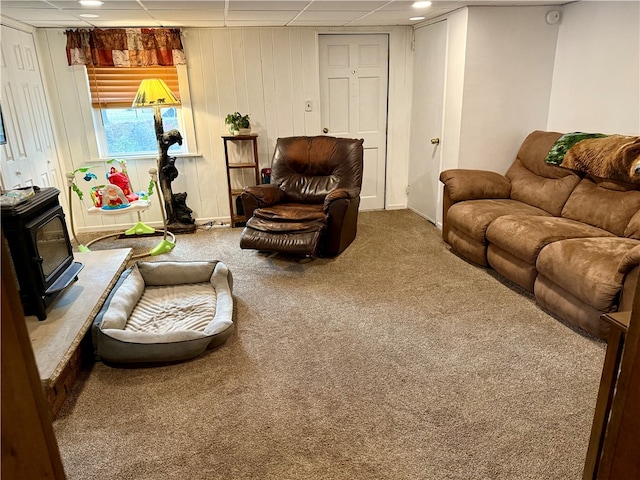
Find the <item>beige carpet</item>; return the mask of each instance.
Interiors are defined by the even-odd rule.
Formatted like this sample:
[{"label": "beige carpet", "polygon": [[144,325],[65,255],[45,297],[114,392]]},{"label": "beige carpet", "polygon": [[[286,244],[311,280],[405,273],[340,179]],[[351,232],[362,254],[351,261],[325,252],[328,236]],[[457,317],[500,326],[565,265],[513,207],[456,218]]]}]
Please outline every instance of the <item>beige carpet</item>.
[{"label": "beige carpet", "polygon": [[[581,479],[604,353],[604,344],[577,332],[541,311],[529,296],[501,281],[488,270],[470,265],[449,251],[436,228],[408,210],[361,213],[357,240],[338,258],[303,261],[238,249],[239,229],[220,228],[178,236],[176,250],[153,260],[221,259],[234,274],[237,331],[223,346],[187,363],[151,368],[114,368],[98,363],[82,375],[54,425],[68,478],[81,480],[96,479],[435,479]],[[94,248],[129,245],[129,240],[100,241]]]}]

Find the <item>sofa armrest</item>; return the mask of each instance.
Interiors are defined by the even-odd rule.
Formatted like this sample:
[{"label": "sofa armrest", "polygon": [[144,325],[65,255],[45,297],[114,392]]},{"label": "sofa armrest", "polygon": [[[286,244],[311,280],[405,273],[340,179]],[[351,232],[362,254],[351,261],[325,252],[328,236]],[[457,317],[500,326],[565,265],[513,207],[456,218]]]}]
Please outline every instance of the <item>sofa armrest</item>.
[{"label": "sofa armrest", "polygon": [[361,189],[355,188],[336,188],[327,194],[324,201],[324,208],[325,212],[328,210],[331,203],[332,202],[339,199],[353,199],[358,197]]},{"label": "sofa armrest", "polygon": [[264,185],[246,186],[243,190],[243,195],[246,194],[254,197],[257,201],[259,207],[264,207],[283,202],[286,197],[286,193],[275,185],[269,184],[262,184]]},{"label": "sofa armrest", "polygon": [[262,185],[248,186],[244,187],[241,198],[243,208],[246,219],[251,218],[255,209],[283,202],[286,198],[285,192],[275,185],[267,184]]},{"label": "sofa armrest", "polygon": [[623,283],[618,306],[618,311],[627,311],[632,309],[634,297],[636,293],[636,284],[637,284],[640,271],[640,245],[637,246],[630,249],[621,260],[618,266],[618,272],[624,275]]},{"label": "sofa armrest", "polygon": [[626,275],[628,273],[636,266],[640,265],[640,245],[637,245],[629,250],[620,261],[618,268],[618,272]]},{"label": "sofa armrest", "polygon": [[465,200],[484,199],[509,198],[511,190],[511,182],[506,177],[495,172],[482,170],[456,169],[442,171],[440,175],[440,180],[447,188],[450,198],[453,203]]},{"label": "sofa armrest", "polygon": [[633,307],[634,298],[636,294],[638,279],[640,271],[640,266],[636,265],[625,275],[619,300],[618,311],[630,311]]}]

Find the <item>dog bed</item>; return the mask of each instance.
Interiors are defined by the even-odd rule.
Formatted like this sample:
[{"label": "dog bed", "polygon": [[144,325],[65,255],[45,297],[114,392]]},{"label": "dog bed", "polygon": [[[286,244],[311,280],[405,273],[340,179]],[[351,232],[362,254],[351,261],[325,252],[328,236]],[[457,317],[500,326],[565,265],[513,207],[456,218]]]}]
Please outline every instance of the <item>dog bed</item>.
[{"label": "dog bed", "polygon": [[221,261],[205,262],[138,262],[122,274],[93,323],[92,336],[95,353],[98,359],[112,363],[140,363],[171,362],[189,359],[201,354],[207,349],[224,343],[233,330],[233,303],[232,294],[233,282],[231,273]]}]

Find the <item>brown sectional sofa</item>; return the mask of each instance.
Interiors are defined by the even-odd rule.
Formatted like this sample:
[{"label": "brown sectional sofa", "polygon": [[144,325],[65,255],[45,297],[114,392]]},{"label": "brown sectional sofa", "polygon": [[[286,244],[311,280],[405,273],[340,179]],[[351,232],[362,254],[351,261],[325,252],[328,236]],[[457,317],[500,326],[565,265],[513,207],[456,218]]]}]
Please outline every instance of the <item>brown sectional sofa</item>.
[{"label": "brown sectional sofa", "polygon": [[630,308],[639,268],[640,248],[640,184],[604,179],[545,163],[546,155],[562,133],[535,131],[525,139],[513,163],[504,176],[494,172],[458,169],[443,171],[439,178],[445,184],[444,197],[443,238],[456,253],[477,264],[491,267],[506,278],[532,293],[543,308],[592,334],[604,339],[608,333],[608,325],[600,319],[602,313]]}]

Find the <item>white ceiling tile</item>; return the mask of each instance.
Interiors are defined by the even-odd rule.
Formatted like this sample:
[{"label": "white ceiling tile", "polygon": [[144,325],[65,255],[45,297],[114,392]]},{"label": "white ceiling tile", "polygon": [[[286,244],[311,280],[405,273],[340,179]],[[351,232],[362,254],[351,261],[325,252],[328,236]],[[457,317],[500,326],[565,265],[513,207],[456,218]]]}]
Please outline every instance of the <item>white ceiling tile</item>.
[{"label": "white ceiling tile", "polygon": [[62,21],[67,21],[78,20],[74,16],[66,12],[54,9],[34,9],[12,8],[6,8],[4,4],[2,6],[2,14],[14,18],[24,18],[24,21],[48,21],[49,23],[55,21],[59,22]]},{"label": "white ceiling tile", "polygon": [[289,25],[286,22],[270,20],[246,20],[242,21],[227,21],[226,24],[227,27],[280,27]]},{"label": "white ceiling tile", "polygon": [[246,21],[258,21],[263,20],[267,22],[288,22],[296,16],[297,12],[293,11],[230,11],[227,18],[229,22]]},{"label": "white ceiling tile", "polygon": [[88,11],[85,13],[95,13],[99,11],[112,10],[144,10],[135,0],[103,0],[104,4],[99,7],[84,7],[76,1],[58,1],[60,2],[53,1],[52,4],[61,9],[66,10],[83,10]]},{"label": "white ceiling tile", "polygon": [[178,20],[173,21],[169,20],[163,20],[160,22],[163,27],[170,28],[203,28],[226,27],[224,21],[208,20],[190,20],[186,21],[182,20],[178,21]]},{"label": "white ceiling tile", "polygon": [[243,1],[231,0],[229,3],[229,10],[232,11],[248,10],[261,11],[268,7],[269,10],[278,10],[280,11],[289,10],[301,11],[311,2],[307,1],[267,1],[269,2],[261,1]]},{"label": "white ceiling tile", "polygon": [[427,13],[429,10],[438,7],[453,6],[461,2],[453,1],[434,1],[431,7],[415,8],[411,7],[414,1],[398,1],[386,5],[379,11],[404,11],[412,14]]},{"label": "white ceiling tile", "polygon": [[174,22],[199,20],[204,21],[212,20],[213,21],[224,21],[224,12],[219,10],[209,10],[205,11],[189,10],[181,10],[178,11],[158,10],[149,11],[149,13],[153,18],[164,21],[170,21]]},{"label": "white ceiling tile", "polygon": [[41,9],[46,10],[55,9],[55,7],[39,0],[35,1],[7,1],[3,0],[1,3],[2,12],[4,13],[5,9],[9,8],[32,9]]},{"label": "white ceiling tile", "polygon": [[176,12],[184,10],[199,10],[203,11],[214,10],[224,11],[225,4],[224,1],[209,1],[187,0],[181,1],[177,6],[175,0],[155,0],[153,1],[145,1],[141,2],[147,9],[152,10],[160,9],[161,10],[170,10]]},{"label": "white ceiling tile", "polygon": [[380,8],[389,3],[388,1],[350,1],[346,2],[342,1],[322,0],[324,1],[316,1],[310,4],[306,11],[366,11],[368,12]]},{"label": "white ceiling tile", "polygon": [[145,20],[112,20],[90,19],[94,27],[101,28],[141,28],[162,27],[163,25],[158,22],[149,19]]},{"label": "white ceiling tile", "polygon": [[[126,15],[123,15],[123,11],[113,10],[100,10],[102,11],[89,12],[100,16],[97,18],[85,19],[93,24],[101,23],[109,21],[117,22],[118,26],[127,25],[127,22],[133,22],[147,21],[148,22],[153,20],[146,11],[142,10],[137,11],[129,10],[126,11]],[[81,14],[90,13],[84,10],[70,10],[65,12],[77,17]],[[130,25],[134,27],[133,23]]]},{"label": "white ceiling tile", "polygon": [[295,20],[302,22],[311,22],[315,21],[322,22],[326,21],[346,23],[359,18],[367,14],[367,11],[350,11],[346,12],[334,11],[308,11],[308,10],[301,13],[299,17]]},{"label": "white ceiling tile", "polygon": [[104,3],[100,6],[92,7],[83,6],[75,0],[64,0],[58,1],[54,0],[48,3],[52,3],[55,7],[62,9],[89,9],[93,10],[98,9],[129,9],[134,8],[141,9],[140,5],[134,0],[103,0]]},{"label": "white ceiling tile", "polygon": [[[73,20],[68,20],[64,22],[64,28],[91,28],[96,26],[92,24],[85,21],[75,19]],[[60,27],[61,26],[59,21],[43,20],[37,20],[28,23],[35,27],[43,28],[47,28]]]}]

